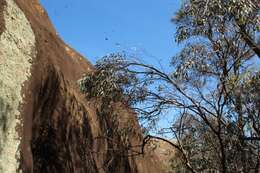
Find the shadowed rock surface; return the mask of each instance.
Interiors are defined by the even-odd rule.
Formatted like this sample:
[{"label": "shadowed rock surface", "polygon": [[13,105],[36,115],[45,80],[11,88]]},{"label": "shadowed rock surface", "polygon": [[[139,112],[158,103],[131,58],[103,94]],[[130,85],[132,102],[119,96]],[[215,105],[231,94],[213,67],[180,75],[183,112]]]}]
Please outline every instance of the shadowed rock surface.
[{"label": "shadowed rock surface", "polygon": [[0,172],[9,173],[21,171],[25,173],[48,173],[87,173],[160,173],[161,171],[157,158],[153,154],[133,156],[141,148],[133,147],[141,144],[143,137],[134,113],[119,102],[112,107],[117,113],[118,128],[123,129],[130,126],[132,131],[127,135],[127,143],[118,134],[107,134],[109,129],[116,128],[112,121],[111,109],[107,111],[106,118],[100,118],[103,107],[99,100],[87,100],[81,93],[78,88],[77,82],[81,77],[83,73],[93,71],[92,65],[84,58],[67,45],[60,39],[48,18],[46,13],[37,0],[0,0]]}]

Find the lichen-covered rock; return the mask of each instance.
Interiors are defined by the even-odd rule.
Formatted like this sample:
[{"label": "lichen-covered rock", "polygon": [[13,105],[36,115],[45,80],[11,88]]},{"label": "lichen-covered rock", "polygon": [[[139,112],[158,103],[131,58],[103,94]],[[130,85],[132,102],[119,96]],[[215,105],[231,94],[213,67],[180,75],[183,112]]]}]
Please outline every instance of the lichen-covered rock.
[{"label": "lichen-covered rock", "polygon": [[1,33],[0,40],[0,88],[0,158],[0,171],[5,172],[15,172],[18,167],[17,160],[19,157],[19,148],[20,140],[16,128],[17,124],[21,124],[19,117],[20,117],[19,106],[23,101],[21,93],[23,83],[30,77],[30,70],[32,59],[35,59],[35,37],[29,22],[21,10],[13,0],[7,0],[2,12],[3,19],[5,23],[5,30]]},{"label": "lichen-covered rock", "polygon": [[[93,67],[88,61],[63,42],[57,35],[46,13],[37,0],[0,0],[0,173],[26,172],[74,173],[160,173],[160,167],[155,156],[150,154],[133,156],[140,150],[137,146],[141,144],[143,138],[134,113],[120,103],[113,105],[113,109],[117,112],[118,128],[114,124],[114,118],[108,110],[106,118],[100,118],[103,107],[99,100],[87,100],[79,91],[77,83],[83,73],[92,71]],[[108,131],[108,129],[130,127],[132,128],[125,141],[119,136]]]}]

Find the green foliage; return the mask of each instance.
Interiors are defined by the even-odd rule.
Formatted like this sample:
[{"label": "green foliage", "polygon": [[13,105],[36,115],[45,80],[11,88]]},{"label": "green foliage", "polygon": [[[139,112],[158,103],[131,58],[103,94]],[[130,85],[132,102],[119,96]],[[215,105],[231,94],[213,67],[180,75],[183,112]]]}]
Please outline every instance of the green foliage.
[{"label": "green foliage", "polygon": [[211,34],[212,40],[217,40],[222,39],[222,34],[229,33],[229,35],[235,33],[239,33],[243,37],[247,37],[248,41],[255,43],[252,45],[256,45],[260,38],[258,29],[260,24],[260,15],[259,10],[260,6],[258,0],[188,0],[184,1],[181,8],[173,19],[173,22],[177,24],[176,41],[178,42],[182,42],[188,39],[193,38],[199,36],[203,38]]},{"label": "green foliage", "polygon": [[138,79],[135,74],[131,72],[131,71],[128,67],[128,62],[123,55],[119,54],[111,54],[100,59],[95,66],[97,70],[91,74],[85,74],[83,78],[79,82],[81,91],[85,93],[88,98],[94,97],[104,99],[108,101],[119,102],[123,102],[129,105],[135,104],[140,101],[145,97],[145,86],[140,86]]},{"label": "green foliage", "polygon": [[123,61],[123,59],[122,59],[116,55],[110,55],[117,58],[112,62],[110,62],[106,56],[103,60],[104,63],[98,62],[96,66],[97,70],[92,74],[86,74],[80,81],[80,87],[82,92],[86,93],[87,97],[97,97],[102,98],[106,97],[109,99],[113,100],[118,101],[122,100],[122,87],[124,84],[126,85],[130,83],[128,76],[124,73],[117,73],[118,65],[121,65],[121,61]]}]

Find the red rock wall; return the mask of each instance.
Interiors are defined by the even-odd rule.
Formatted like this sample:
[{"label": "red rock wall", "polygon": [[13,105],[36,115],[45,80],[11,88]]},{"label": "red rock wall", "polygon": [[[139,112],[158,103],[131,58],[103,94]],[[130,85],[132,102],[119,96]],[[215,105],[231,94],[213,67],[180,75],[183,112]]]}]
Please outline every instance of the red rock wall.
[{"label": "red rock wall", "polygon": [[[35,45],[33,45],[34,55],[29,55],[32,59],[30,62],[30,76],[22,85],[21,95],[23,99],[20,101],[19,110],[18,123],[16,129],[20,137],[20,144],[17,150],[19,156],[16,157],[18,165],[12,161],[9,163],[15,168],[26,172],[77,173],[148,173],[160,173],[160,167],[155,156],[128,156],[134,154],[133,150],[138,150],[138,148],[133,148],[126,150],[126,144],[117,134],[112,134],[107,138],[107,130],[114,127],[108,110],[107,118],[101,120],[99,116],[102,106],[98,100],[86,100],[80,92],[78,88],[77,83],[83,73],[92,71],[93,67],[88,61],[68,46],[60,39],[48,18],[46,13],[37,0],[0,0],[0,34],[4,33],[6,29],[3,14],[5,10],[6,2],[14,2],[17,6],[25,15],[33,32],[35,39]],[[142,140],[142,135],[138,124],[134,114],[122,105],[118,104],[114,106],[118,113],[118,121],[121,128],[130,124],[133,130],[128,135],[128,145],[135,146],[140,144]],[[0,171],[3,164],[0,158]],[[8,169],[3,166],[2,172]],[[15,16],[16,20],[20,20],[19,16]],[[16,72],[16,67],[11,70]],[[7,114],[1,115],[8,118]],[[1,69],[1,60],[0,62],[0,71]],[[0,100],[1,98],[1,89],[0,91]]]}]

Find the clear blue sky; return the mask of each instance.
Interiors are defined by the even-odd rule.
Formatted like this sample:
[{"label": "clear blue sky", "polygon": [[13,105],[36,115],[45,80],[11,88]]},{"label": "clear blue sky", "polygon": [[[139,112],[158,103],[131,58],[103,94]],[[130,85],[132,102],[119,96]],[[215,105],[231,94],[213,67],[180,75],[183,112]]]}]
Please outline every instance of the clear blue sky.
[{"label": "clear blue sky", "polygon": [[94,63],[97,59],[109,53],[122,51],[122,50],[140,55],[146,62],[155,63],[154,58],[162,59],[165,61],[174,55],[178,49],[174,41],[175,26],[170,21],[171,18],[180,6],[180,0],[41,0],[41,2],[47,11],[53,23],[61,37],[70,45]]}]

